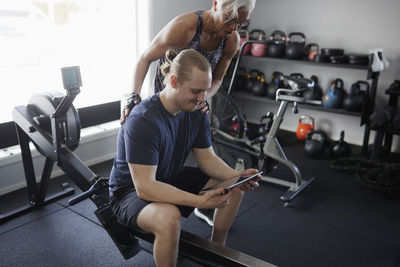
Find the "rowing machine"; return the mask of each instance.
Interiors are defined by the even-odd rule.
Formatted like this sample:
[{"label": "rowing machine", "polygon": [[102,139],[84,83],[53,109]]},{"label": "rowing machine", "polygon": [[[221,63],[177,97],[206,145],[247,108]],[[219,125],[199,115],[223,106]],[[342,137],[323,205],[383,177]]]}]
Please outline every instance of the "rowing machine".
[{"label": "rowing machine", "polygon": [[[16,210],[0,216],[1,223],[50,202],[46,195],[47,187],[54,164],[58,165],[65,173],[83,192],[68,201],[71,206],[89,198],[93,201],[97,208],[95,214],[106,230],[124,258],[128,259],[134,256],[142,249],[139,244],[138,238],[148,241],[153,243],[154,235],[126,227],[118,222],[109,205],[108,179],[100,177],[91,171],[72,151],[78,147],[81,131],[79,116],[72,103],[75,98],[79,93],[82,85],[79,67],[62,68],[63,85],[68,94],[50,93],[33,96],[29,101],[27,106],[19,106],[14,108],[13,115],[20,144],[30,203],[26,208]],[[208,266],[272,266],[270,264],[235,250],[221,246],[213,242],[198,237],[182,230],[179,253],[192,260]],[[33,143],[37,149],[46,159],[41,182],[37,185],[29,142]],[[50,199],[52,201],[74,193],[74,189],[70,188]]]}]

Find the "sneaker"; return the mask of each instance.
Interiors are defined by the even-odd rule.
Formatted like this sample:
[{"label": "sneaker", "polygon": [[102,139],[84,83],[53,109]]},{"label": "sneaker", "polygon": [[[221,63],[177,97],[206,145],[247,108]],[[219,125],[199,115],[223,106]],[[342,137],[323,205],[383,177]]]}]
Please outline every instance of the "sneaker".
[{"label": "sneaker", "polygon": [[207,222],[207,224],[208,224],[213,227],[213,223],[214,209],[201,209],[195,208],[194,213],[196,216],[203,220]]}]

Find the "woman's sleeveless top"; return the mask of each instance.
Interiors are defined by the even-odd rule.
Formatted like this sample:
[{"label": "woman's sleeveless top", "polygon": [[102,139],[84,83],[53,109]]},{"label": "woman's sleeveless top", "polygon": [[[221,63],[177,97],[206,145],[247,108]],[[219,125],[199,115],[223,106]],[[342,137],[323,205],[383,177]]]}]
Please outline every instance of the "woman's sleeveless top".
[{"label": "woman's sleeveless top", "polygon": [[[196,33],[194,37],[187,46],[183,49],[175,49],[178,53],[185,49],[194,49],[204,55],[209,61],[211,65],[212,73],[215,69],[217,64],[222,56],[224,47],[225,46],[226,38],[223,38],[219,46],[214,50],[210,51],[206,51],[201,48],[200,42],[200,38],[202,30],[203,22],[203,11],[196,11],[197,19],[197,28]],[[166,61],[165,57],[158,59],[158,61],[154,83],[155,94],[156,93],[160,92],[165,86],[163,83],[164,76],[162,75],[160,67]]]}]

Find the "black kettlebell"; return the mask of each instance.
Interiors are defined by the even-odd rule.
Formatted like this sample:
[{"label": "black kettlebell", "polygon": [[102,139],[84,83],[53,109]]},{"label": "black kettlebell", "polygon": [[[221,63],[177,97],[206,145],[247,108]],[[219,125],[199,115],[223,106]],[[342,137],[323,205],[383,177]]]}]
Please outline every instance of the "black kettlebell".
[{"label": "black kettlebell", "polygon": [[265,81],[265,77],[263,72],[259,72],[258,76],[257,77],[257,81],[255,81],[252,90],[252,94],[255,96],[266,96],[268,85]]},{"label": "black kettlebell", "polygon": [[285,44],[286,40],[286,36],[284,32],[277,30],[276,30],[271,33],[270,38],[270,39],[267,43],[267,56],[269,57],[280,58],[284,57],[285,53],[285,49],[286,45]]},{"label": "black kettlebell", "polygon": [[252,69],[247,75],[247,79],[245,85],[246,91],[251,93],[253,89],[253,87],[256,81],[257,81],[257,77],[259,73],[259,70],[255,69]]},{"label": "black kettlebell", "polygon": [[[247,80],[247,73],[245,68],[243,67],[238,67],[235,80],[231,90],[234,91],[242,91],[246,89],[244,87]],[[225,91],[228,91],[229,87],[232,77],[232,73],[228,68],[228,72],[225,75],[222,83],[222,87],[223,87]]]},{"label": "black kettlebell", "polygon": [[311,158],[318,158],[322,156],[323,156],[325,149],[327,145],[327,137],[326,133],[320,130],[312,130],[307,133],[306,137],[304,150],[306,155]]},{"label": "black kettlebell", "polygon": [[348,111],[359,112],[363,111],[362,110],[363,105],[366,101],[369,94],[369,89],[370,87],[368,82],[364,81],[358,81],[352,85],[350,92],[350,94],[346,95],[343,100],[343,108]]},{"label": "black kettlebell", "polygon": [[274,71],[271,77],[271,81],[267,89],[267,97],[268,97],[275,100],[276,96],[277,89],[279,88],[283,88],[283,82],[281,81],[281,77],[284,75],[280,72],[278,71]]},{"label": "black kettlebell", "polygon": [[343,131],[341,131],[340,135],[340,139],[333,143],[330,149],[330,153],[333,158],[337,158],[346,157],[351,155],[351,149],[350,145],[346,142],[344,140],[344,136],[345,132]]},{"label": "black kettlebell", "polygon": [[319,85],[319,80],[317,76],[315,75],[313,75],[309,78],[314,82],[314,86],[311,86],[313,87],[307,89],[303,94],[303,97],[307,100],[318,100],[318,101],[322,100],[323,91],[321,87]]},{"label": "black kettlebell", "polygon": [[[306,38],[304,34],[300,32],[293,32],[288,35],[285,53],[287,58],[290,59],[299,59],[303,58],[306,54],[305,44],[306,40]],[[299,36],[302,38],[298,41],[293,41],[293,36]]]},{"label": "black kettlebell", "polygon": [[247,77],[247,72],[245,68],[243,67],[239,67],[237,71],[236,78],[235,82],[233,86],[234,87],[236,91],[242,91],[246,90],[244,88],[246,83]]}]

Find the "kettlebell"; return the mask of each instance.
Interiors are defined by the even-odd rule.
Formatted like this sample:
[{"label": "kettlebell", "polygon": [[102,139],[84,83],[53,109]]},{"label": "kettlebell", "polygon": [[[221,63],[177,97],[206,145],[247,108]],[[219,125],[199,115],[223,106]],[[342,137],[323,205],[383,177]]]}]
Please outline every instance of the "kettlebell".
[{"label": "kettlebell", "polygon": [[[249,40],[249,32],[247,30],[243,29],[242,29],[238,31],[240,38],[240,47],[241,47],[243,43]],[[244,48],[243,47],[243,51],[242,55],[248,55],[250,54],[251,44],[246,44]],[[239,52],[238,50],[237,53]]]},{"label": "kettlebell", "polygon": [[[304,75],[300,73],[292,73],[288,76],[298,79],[300,79],[304,78]],[[284,83],[285,87],[285,88],[292,89],[290,85],[288,83]]]},{"label": "kettlebell", "polygon": [[254,82],[252,90],[252,94],[255,96],[266,96],[268,86],[265,81],[265,77],[263,72],[259,72],[257,76],[257,81]]},{"label": "kettlebell", "polygon": [[297,129],[296,134],[298,140],[303,141],[306,139],[306,136],[309,131],[314,130],[315,126],[315,121],[313,117],[306,115],[302,115],[299,120]]},{"label": "kettlebell", "polygon": [[[300,32],[293,32],[288,35],[285,53],[287,58],[290,59],[300,59],[304,57],[306,52],[305,48],[305,44],[306,38],[304,34]],[[293,36],[299,36],[301,37],[300,41],[295,41],[293,40]]]},{"label": "kettlebell", "polygon": [[341,131],[340,135],[340,139],[333,144],[330,149],[330,153],[333,158],[337,158],[346,157],[351,155],[351,150],[350,145],[346,142],[344,140],[344,136],[345,132],[343,131]]},{"label": "kettlebell", "polygon": [[259,70],[255,69],[252,69],[247,75],[247,79],[245,85],[246,91],[251,93],[253,89],[253,87],[256,81],[257,81],[257,77],[259,73]]},{"label": "kettlebell", "polygon": [[350,92],[350,94],[346,95],[343,100],[343,108],[348,111],[359,112],[363,111],[362,110],[363,105],[367,99],[367,98],[369,94],[369,89],[370,87],[368,82],[364,81],[356,81],[352,86]]},{"label": "kettlebell", "polygon": [[245,68],[243,67],[239,67],[237,71],[237,76],[234,84],[233,85],[234,90],[239,91],[244,91],[245,89],[245,85],[247,78],[247,72]]},{"label": "kettlebell", "polygon": [[307,44],[305,49],[306,51],[307,56],[309,61],[314,61],[315,56],[318,54],[319,50],[319,45],[316,43],[311,43]]},{"label": "kettlebell", "polygon": [[310,88],[309,88],[303,93],[303,97],[307,100],[316,100],[320,101],[322,99],[323,91],[321,87],[319,85],[319,80],[317,76],[316,75],[312,75],[310,78],[313,82],[314,80],[314,86]]},{"label": "kettlebell", "polygon": [[323,102],[323,106],[329,108],[341,108],[343,99],[346,93],[344,89],[343,88],[343,80],[339,78],[332,82],[330,87],[325,93],[323,96],[322,100]]},{"label": "kettlebell", "polygon": [[283,83],[280,78],[280,77],[284,75],[280,72],[278,71],[274,71],[271,78],[271,81],[267,89],[267,97],[268,97],[275,100],[276,96],[277,89],[283,87]]},{"label": "kettlebell", "polygon": [[270,38],[270,39],[267,43],[267,56],[276,58],[280,58],[284,57],[285,53],[285,48],[286,36],[284,32],[277,30],[276,30],[271,33]]},{"label": "kettlebell", "polygon": [[304,150],[305,148],[305,154],[309,157],[314,158],[318,158],[324,155],[325,148],[327,145],[327,137],[326,133],[320,130],[311,130],[307,133],[306,138],[305,145]]},{"label": "kettlebell", "polygon": [[267,52],[267,49],[266,36],[264,31],[259,29],[254,29],[256,30],[252,30],[250,34],[252,40],[256,40],[263,41],[263,43],[252,43],[251,46],[251,55],[254,56],[261,57],[266,56]]}]

